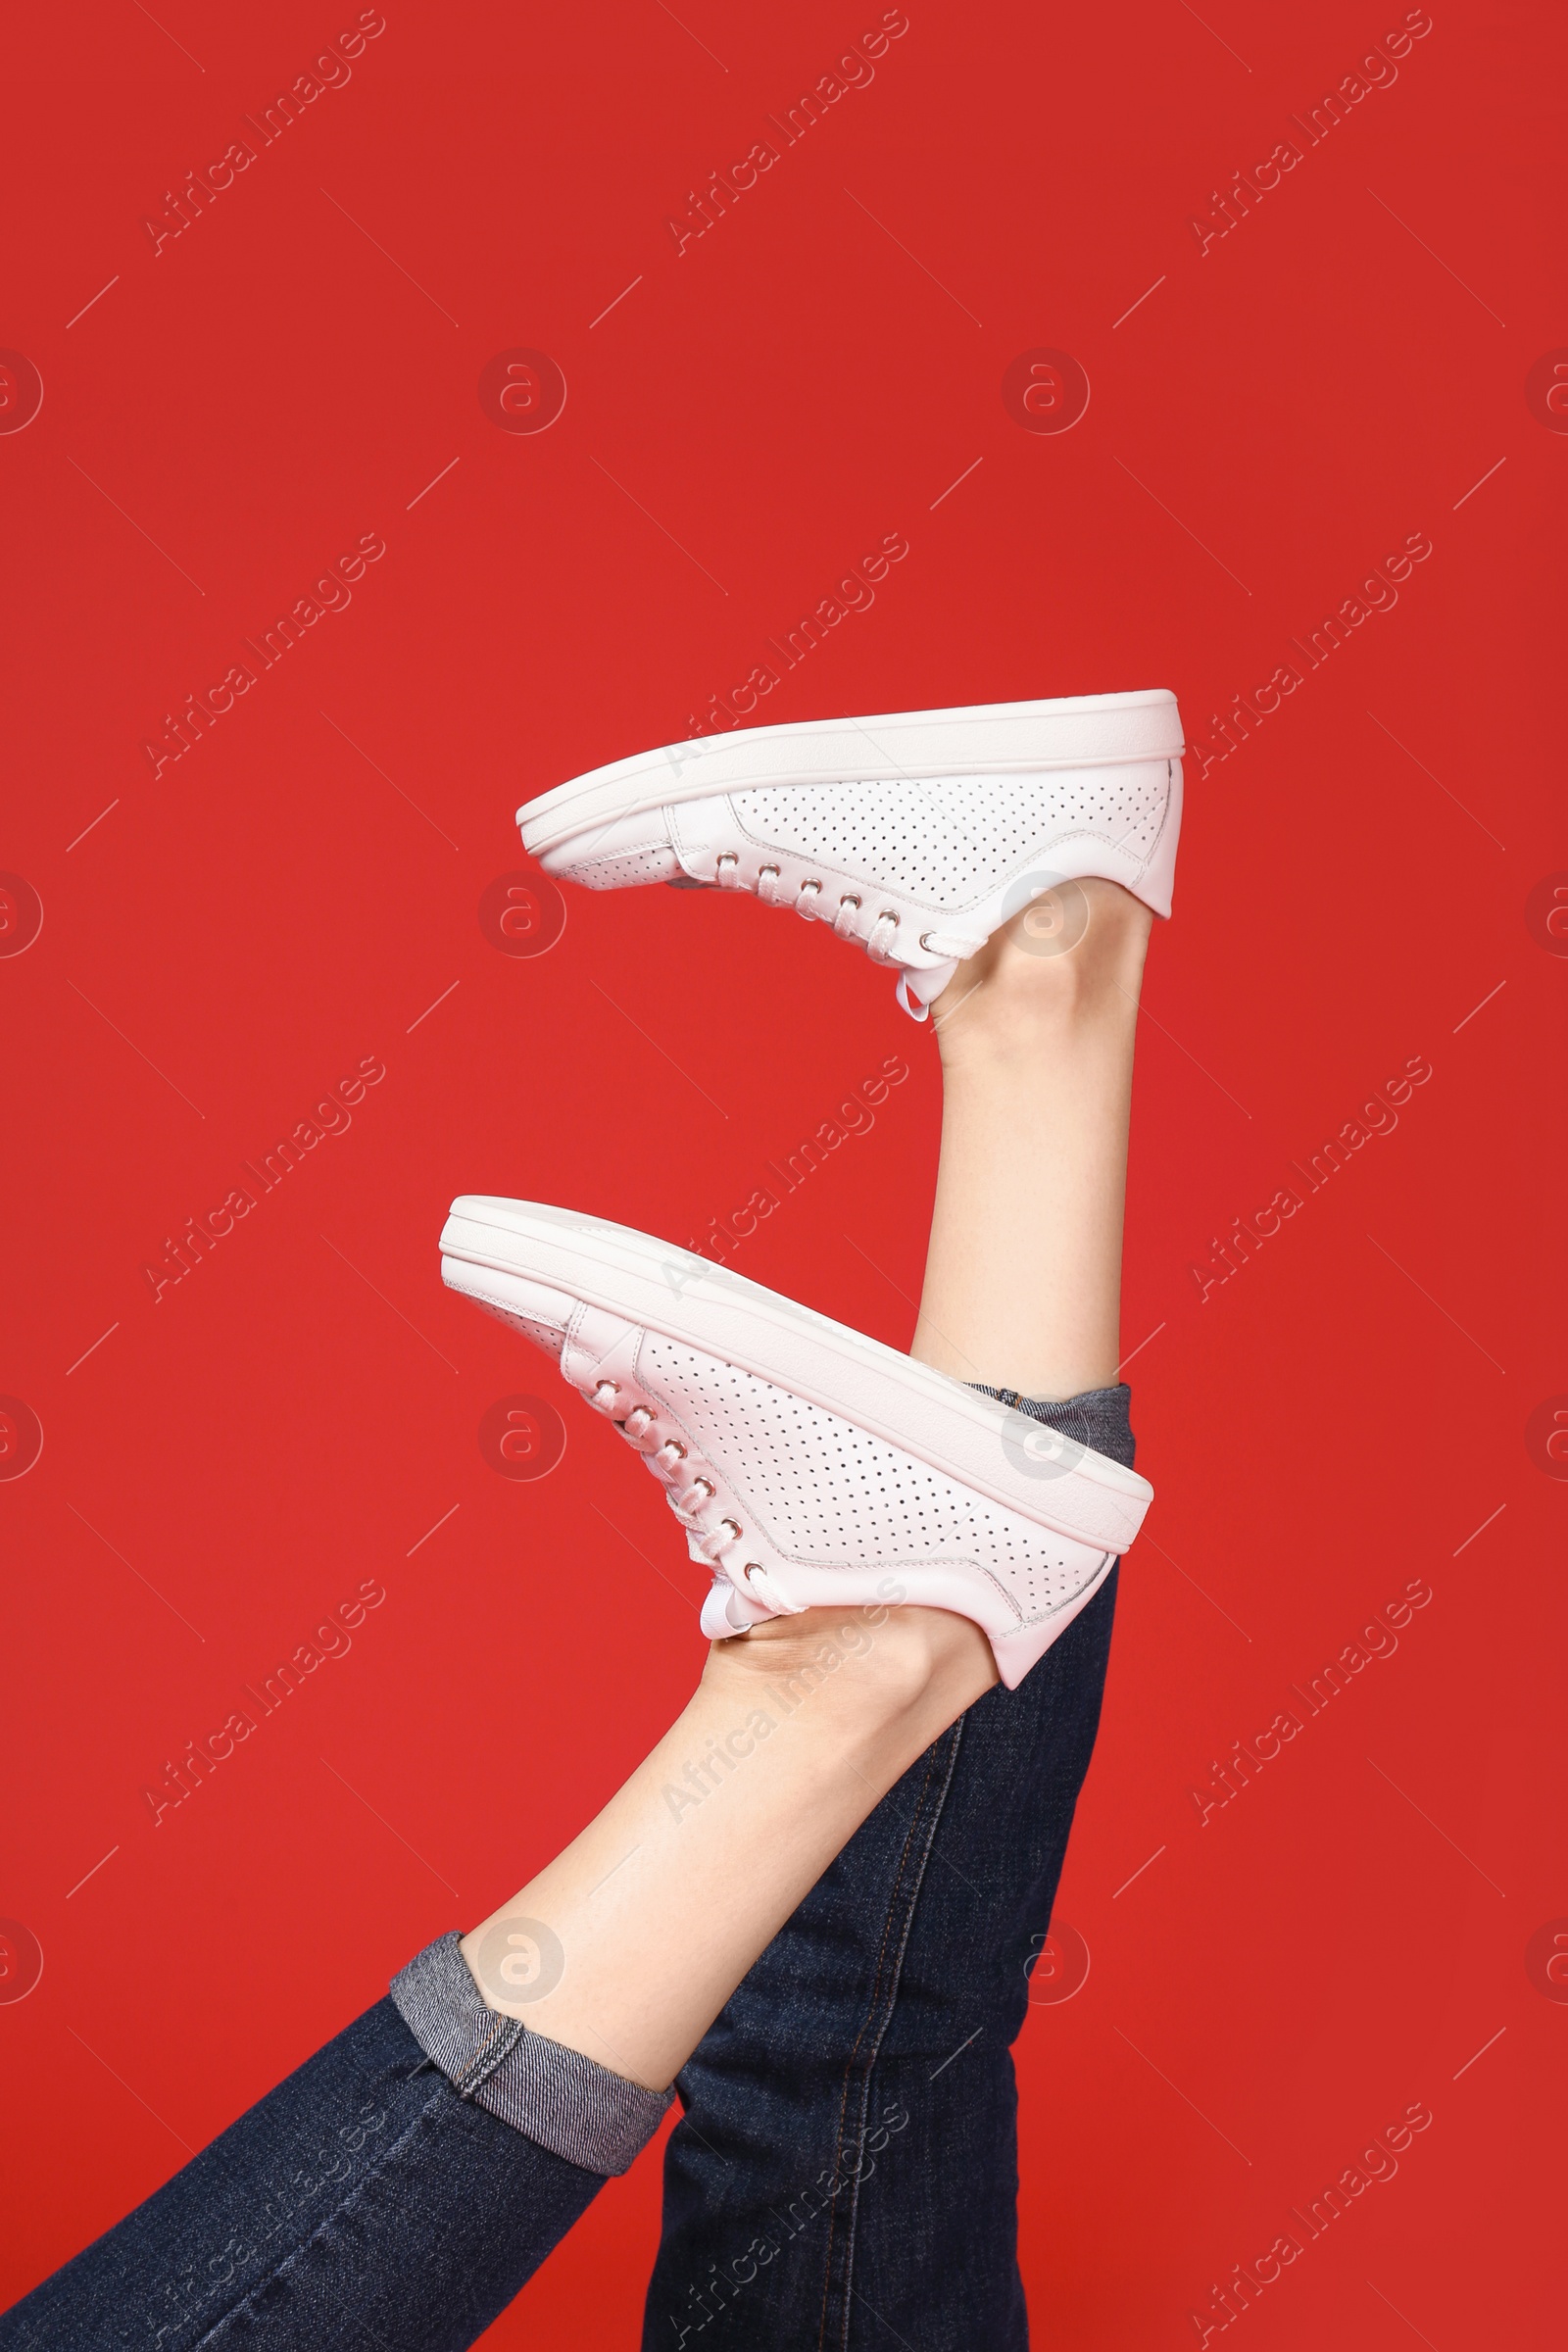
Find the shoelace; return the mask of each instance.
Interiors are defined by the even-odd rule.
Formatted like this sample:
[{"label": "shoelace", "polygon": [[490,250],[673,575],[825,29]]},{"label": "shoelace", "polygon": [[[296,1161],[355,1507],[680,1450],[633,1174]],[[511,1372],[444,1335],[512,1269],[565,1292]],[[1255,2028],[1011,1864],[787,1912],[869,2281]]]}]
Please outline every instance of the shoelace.
[{"label": "shoelace", "polygon": [[[896,953],[901,917],[885,908],[866,926],[860,897],[845,892],[829,918],[820,882],[808,879],[799,884],[792,900],[777,864],[762,864],[754,881],[743,872],[737,853],[722,853],[717,859],[717,881],[719,888],[754,891],[763,905],[784,907],[792,906],[801,918],[812,921],[828,920],[836,937],[860,943],[871,961],[898,969],[897,1002],[912,1019],[922,1022],[929,1018],[929,1006],[911,994],[909,986],[910,968]],[[977,952],[983,941],[929,932],[921,934],[920,947],[945,961],[956,962]]]},{"label": "shoelace", "polygon": [[[661,1419],[656,1409],[639,1399],[616,1418],[622,1384],[603,1379],[578,1393],[617,1430],[663,1488],[666,1503],[688,1534],[694,1550],[733,1584],[723,1557],[743,1543],[744,1529],[719,1497],[717,1473],[702,1457],[693,1457],[682,1440],[672,1435],[651,1448],[644,1441]],[[745,1587],[756,1599],[779,1615],[799,1612],[776,1592],[760,1563],[748,1560],[743,1571]],[[676,1493],[677,1482],[684,1481],[683,1492]]]}]

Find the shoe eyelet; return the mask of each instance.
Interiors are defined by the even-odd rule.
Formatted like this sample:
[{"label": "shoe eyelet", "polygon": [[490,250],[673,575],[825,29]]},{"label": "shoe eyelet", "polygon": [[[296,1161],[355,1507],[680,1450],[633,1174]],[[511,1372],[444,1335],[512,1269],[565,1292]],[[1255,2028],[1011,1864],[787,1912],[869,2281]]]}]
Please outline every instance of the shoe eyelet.
[{"label": "shoe eyelet", "polygon": [[858,896],[843,895],[839,903],[841,907],[847,907],[857,909],[860,908],[861,901]]},{"label": "shoe eyelet", "polygon": [[699,1477],[693,1483],[693,1491],[699,1491],[708,1498],[712,1498],[716,1489],[705,1478]]},{"label": "shoe eyelet", "polygon": [[729,1518],[725,1518],[720,1523],[723,1528],[728,1530],[733,1540],[739,1541],[743,1531],[737,1522]]},{"label": "shoe eyelet", "polygon": [[593,1400],[597,1405],[603,1396],[614,1397],[620,1393],[619,1384],[610,1381],[601,1381],[596,1383],[593,1395]]},{"label": "shoe eyelet", "polygon": [[774,864],[764,864],[760,868],[760,877],[775,880],[780,878],[780,868]]},{"label": "shoe eyelet", "polygon": [[804,897],[808,895],[814,898],[820,895],[821,887],[820,883],[814,880],[808,880],[801,885],[800,895]]}]

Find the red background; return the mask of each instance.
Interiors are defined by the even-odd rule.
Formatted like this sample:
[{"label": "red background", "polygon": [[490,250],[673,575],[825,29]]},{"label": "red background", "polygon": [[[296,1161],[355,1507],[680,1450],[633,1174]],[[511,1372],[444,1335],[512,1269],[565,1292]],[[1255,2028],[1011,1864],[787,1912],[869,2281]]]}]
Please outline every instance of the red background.
[{"label": "red background", "polygon": [[[42,411],[0,446],[10,540],[3,864],[42,898],[42,933],[0,970],[9,1042],[4,1388],[41,1418],[42,1457],[4,1485],[7,1842],[0,1905],[42,1944],[37,1989],[0,2014],[9,2294],[90,2239],[366,2003],[421,1941],[484,1913],[583,1822],[673,1713],[700,1662],[693,1592],[652,1483],[573,1406],[564,1465],[536,1484],[495,1476],[476,1425],[540,1360],[438,1286],[435,1241],[448,1198],[468,1189],[571,1202],[686,1242],[894,1052],[912,1078],[732,1262],[901,1347],[910,1335],[938,1132],[935,1056],[864,962],[749,904],[657,891],[571,902],[560,944],[532,960],[498,954],[476,918],[484,888],[520,863],[514,805],[594,763],[678,736],[889,531],[911,552],[759,712],[768,720],[1170,684],[1196,738],[1414,532],[1434,553],[1233,757],[1190,780],[1177,921],[1155,942],[1135,1116],[1125,1336],[1154,1513],[1127,1568],[1105,1721],[1058,1904],[1092,1951],[1088,1984],[1024,2031],[1023,2265],[1042,2345],[1143,2348],[1197,2340],[1188,2314],[1414,2100],[1435,2122],[1245,2318],[1257,2348],[1544,2343],[1566,2008],[1526,1968],[1530,1936],[1568,1910],[1550,1736],[1561,1673],[1560,1487],[1526,1447],[1530,1413],[1562,1391],[1560,1229],[1544,1193],[1564,966],[1526,901],[1567,859],[1548,726],[1545,509],[1560,540],[1563,441],[1526,402],[1526,373],[1568,335],[1543,231],[1563,132],[1544,105],[1565,63],[1555,11],[1436,1],[1432,30],[1236,229],[1201,253],[1188,222],[1403,19],[1397,6],[1052,9],[910,4],[907,33],[710,231],[678,254],[664,222],[879,20],[877,8],[591,5],[551,13],[398,0],[352,72],[157,256],[141,223],[358,14],[287,0],[249,24],[208,0],[114,3],[14,24],[5,343],[41,371]],[[657,2150],[600,2201],[493,2332],[495,2343],[629,2344],[657,2228]],[[387,1589],[353,1643],[158,1828],[140,1790],[367,1577]],[[337,1135],[158,1303],[139,1268],[365,1056],[387,1071]],[[197,747],[155,778],[140,744],[367,532],[387,554]],[[1434,1592],[1402,1637],[1206,1827],[1188,1791],[1415,1577]],[[1413,1055],[1433,1077],[1243,1272],[1200,1303],[1191,1265]],[[1072,432],[1024,432],[999,395],[1009,363],[1042,344],[1074,355],[1093,395]],[[485,363],[518,345],[556,360],[569,398],[548,432],[502,432],[475,393]]]}]

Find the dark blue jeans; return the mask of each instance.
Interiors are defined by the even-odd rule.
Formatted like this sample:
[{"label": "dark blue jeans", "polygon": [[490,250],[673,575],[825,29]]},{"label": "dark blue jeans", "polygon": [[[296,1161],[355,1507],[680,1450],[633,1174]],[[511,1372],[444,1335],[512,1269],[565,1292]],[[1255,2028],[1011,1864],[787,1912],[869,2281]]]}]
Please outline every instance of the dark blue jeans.
[{"label": "dark blue jeans", "polygon": [[1046,1936],[1075,1805],[1098,1728],[1118,1571],[1012,1693],[997,1687],[938,1740],[883,1800],[747,1977],[676,2082],[686,2111],[666,2148],[663,2230],[647,2305],[643,2352],[803,2352],[822,2346],[867,2352],[1022,2352],[1029,2336],[1016,2256],[1016,2094],[1009,2046],[1025,2021],[1029,1974]]},{"label": "dark blue jeans", "polygon": [[423,2052],[389,1997],[376,2004],[260,2101],[137,2209],[0,2319],[6,2352],[462,2352],[495,2319],[602,2187],[604,2180],[554,2155],[454,2089]]},{"label": "dark blue jeans", "polygon": [[[647,2303],[646,2352],[718,2346],[741,2352],[879,2351],[900,2340],[924,2352],[1019,2352],[1028,2332],[1015,2252],[1015,2091],[1011,2058],[1099,1719],[1117,1582],[1116,1572],[1014,1692],[996,1688],[936,1742],[881,1802],[745,1980],[677,2081],[685,2112],[667,2147],[663,2234]],[[0,2352],[461,2352],[494,2320],[594,2198],[605,2176],[555,2154],[453,2085],[389,1999],[379,2002],[257,2104],[134,2212],[0,2319]],[[1130,1460],[1123,1390],[1036,1414]]]}]

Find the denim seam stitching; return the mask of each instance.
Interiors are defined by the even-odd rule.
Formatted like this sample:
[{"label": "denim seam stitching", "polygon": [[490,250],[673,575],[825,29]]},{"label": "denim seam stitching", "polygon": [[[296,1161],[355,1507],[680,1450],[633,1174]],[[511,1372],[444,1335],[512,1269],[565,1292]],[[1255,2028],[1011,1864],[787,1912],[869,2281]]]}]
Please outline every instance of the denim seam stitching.
[{"label": "denim seam stitching", "polygon": [[[868,2009],[846,2061],[834,2153],[834,2177],[836,2182],[843,2150],[845,2123],[855,2061],[878,2007],[887,1947],[911,1846],[924,1809],[934,1768],[929,1750],[926,1770],[906,1836],[890,1894],[873,1975]],[[823,2260],[823,2293],[817,2341],[819,2349],[825,2344],[828,2303],[831,2290],[833,2247],[837,2225],[836,2207],[830,2206]]]},{"label": "denim seam stitching", "polygon": [[490,2030],[460,2073],[449,2078],[453,2088],[465,2099],[471,2099],[505,2063],[527,2031],[521,2021],[493,2013]]},{"label": "denim seam stitching", "polygon": [[[955,1737],[942,1786],[931,1812],[931,1820],[907,1908],[895,1965],[893,1984],[882,2023],[862,2076],[860,2117],[862,2143],[872,2082],[882,2044],[894,2019],[903,1966],[924,1880],[956,1773],[965,1725],[961,1716],[955,1728]],[[846,2217],[845,2324],[842,2345],[848,2344],[857,2238],[860,2175],[857,2173]]]},{"label": "denim seam stitching", "polygon": [[199,2352],[213,2343],[219,2330],[223,2328],[274,2280],[295,2265],[316,2240],[354,2207],[370,2183],[385,2172],[411,2139],[426,2126],[440,2130],[440,2120],[434,2113],[441,2103],[438,2087],[450,2087],[447,2078],[438,2075],[438,2086],[428,2103],[414,2117],[399,2137],[380,2151],[377,2161],[294,2247],[277,2259],[268,2271],[205,2327],[201,2335],[192,2339],[188,2352]]},{"label": "denim seam stitching", "polygon": [[[889,1971],[887,1948],[910,1862],[910,1854],[920,1831],[937,1767],[933,1754],[906,1838],[889,1900],[867,2012],[846,2062],[835,2159],[835,2178],[842,2160],[845,2123],[850,2106],[856,2060],[881,2007],[883,2014],[860,2080],[860,2115],[862,2133],[871,2079],[880,2047],[893,2019],[903,1962],[926,1868],[956,1765],[963,1729],[962,1716],[956,1725],[940,1788],[929,1808],[930,1819],[905,1909],[903,1930]],[[848,2345],[859,2182],[857,2173],[844,2222],[844,2323],[839,2344]],[[824,2256],[823,2299],[817,2346],[826,2344],[827,2306],[832,2282],[832,2262],[839,2216],[831,2208]]]},{"label": "denim seam stitching", "polygon": [[[860,2125],[862,2142],[871,2082],[880,2049],[895,2014],[903,1963],[929,1860],[956,1771],[963,1734],[963,1718],[956,1723],[942,1784],[930,1812],[930,1821],[906,1908],[882,2021],[862,2073],[860,2086]],[[841,2346],[848,2344],[858,2212],[859,2171],[854,2180],[845,2221],[845,2313]],[[846,2108],[848,2104],[848,2068],[846,2075]]]}]

